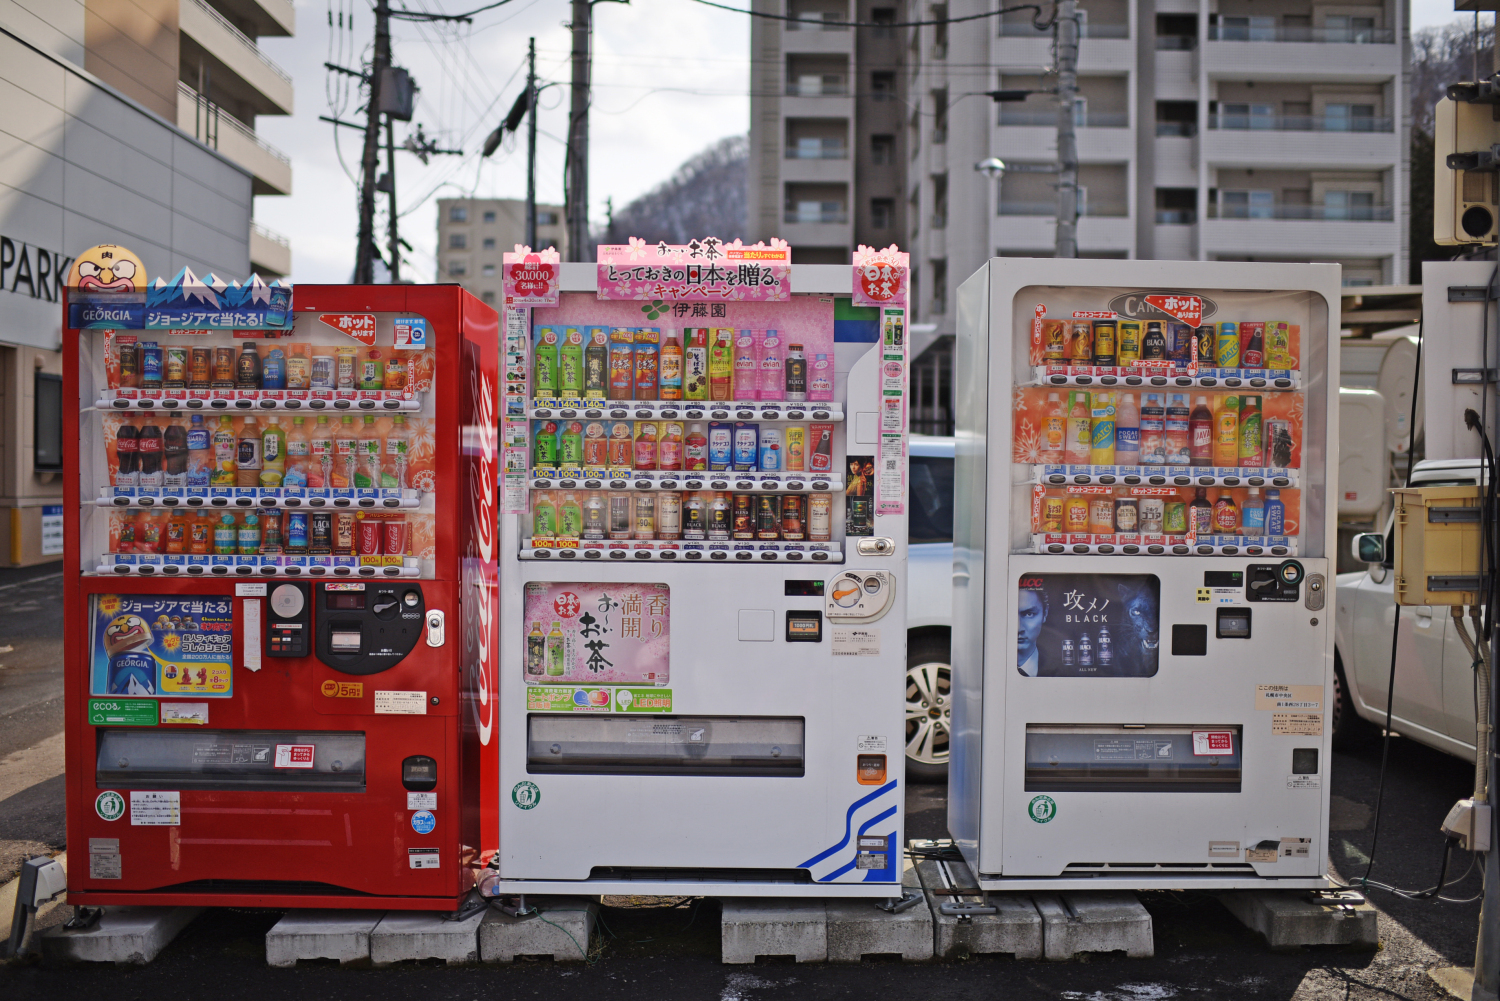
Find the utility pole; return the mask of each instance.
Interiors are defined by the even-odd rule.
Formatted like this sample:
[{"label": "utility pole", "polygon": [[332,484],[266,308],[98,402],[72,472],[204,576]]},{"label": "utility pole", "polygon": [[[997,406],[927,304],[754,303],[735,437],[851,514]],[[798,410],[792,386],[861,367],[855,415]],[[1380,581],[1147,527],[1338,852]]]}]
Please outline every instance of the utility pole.
[{"label": "utility pole", "polygon": [[535,41],[533,37],[529,39],[528,60],[527,97],[529,113],[528,135],[526,215],[525,221],[526,245],[534,250],[537,248],[536,173],[537,99],[535,64]]},{"label": "utility pole", "polygon": [[590,100],[591,0],[572,0],[572,46],[570,119],[567,139],[566,200],[565,207],[568,261],[573,262],[585,261],[588,238],[588,115]]},{"label": "utility pole", "polygon": [[384,71],[390,63],[391,53],[389,25],[390,15],[389,0],[376,0],[376,30],[373,62],[368,79],[369,91],[361,169],[358,241],[354,284],[371,284],[374,279],[373,261],[375,248],[374,231],[375,200],[379,150],[380,92]]},{"label": "utility pole", "polygon": [[1058,170],[1057,195],[1058,199],[1055,244],[1055,258],[1077,258],[1078,182],[1078,158],[1075,128],[1075,102],[1077,93],[1078,25],[1075,0],[1058,0],[1054,29],[1057,76],[1058,120],[1057,130]]},{"label": "utility pole", "polygon": [[395,168],[395,152],[393,116],[386,115],[386,137],[388,161],[387,174],[389,187],[388,194],[388,240],[390,283],[395,284],[400,283],[400,255]]}]

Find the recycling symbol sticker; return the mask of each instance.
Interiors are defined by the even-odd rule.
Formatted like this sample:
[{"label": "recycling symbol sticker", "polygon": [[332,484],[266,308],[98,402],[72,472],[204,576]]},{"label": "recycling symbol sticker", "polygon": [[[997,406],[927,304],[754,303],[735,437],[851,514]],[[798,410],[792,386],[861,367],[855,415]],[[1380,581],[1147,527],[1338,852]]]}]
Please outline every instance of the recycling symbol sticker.
[{"label": "recycling symbol sticker", "polygon": [[1027,811],[1029,816],[1034,822],[1045,824],[1054,819],[1057,813],[1057,805],[1051,797],[1044,795],[1038,795],[1032,799],[1028,805]]},{"label": "recycling symbol sticker", "polygon": [[125,814],[125,799],[116,791],[103,791],[96,797],[95,806],[97,815],[103,820],[112,822],[118,820]]},{"label": "recycling symbol sticker", "polygon": [[539,787],[531,781],[520,781],[513,787],[511,797],[514,804],[522,810],[529,810],[534,808],[539,804],[541,796]]}]

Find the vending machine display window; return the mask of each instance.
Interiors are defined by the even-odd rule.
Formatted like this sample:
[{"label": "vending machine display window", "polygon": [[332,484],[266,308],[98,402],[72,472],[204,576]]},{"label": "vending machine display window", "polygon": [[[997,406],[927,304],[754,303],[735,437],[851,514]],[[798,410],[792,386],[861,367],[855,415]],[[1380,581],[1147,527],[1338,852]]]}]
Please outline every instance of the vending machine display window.
[{"label": "vending machine display window", "polygon": [[285,330],[80,330],[80,437],[85,461],[80,478],[84,572],[127,576],[339,577],[354,576],[432,577],[437,479],[436,355],[422,316],[296,312]]}]

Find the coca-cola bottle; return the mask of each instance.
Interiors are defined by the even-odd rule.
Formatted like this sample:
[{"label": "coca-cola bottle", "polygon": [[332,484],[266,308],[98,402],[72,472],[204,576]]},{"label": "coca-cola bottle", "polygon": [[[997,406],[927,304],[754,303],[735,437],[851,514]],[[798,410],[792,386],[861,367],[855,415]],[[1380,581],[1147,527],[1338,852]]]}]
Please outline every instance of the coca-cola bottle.
[{"label": "coca-cola bottle", "polygon": [[118,470],[115,480],[116,487],[136,487],[139,483],[138,427],[128,422],[121,425],[116,434],[115,448],[118,461]]},{"label": "coca-cola bottle", "polygon": [[163,435],[160,427],[153,423],[147,423],[139,429],[138,440],[139,468],[139,486],[143,489],[160,489],[163,484]]},{"label": "coca-cola bottle", "polygon": [[188,431],[178,420],[171,420],[166,427],[163,440],[164,473],[163,486],[166,492],[180,496],[186,489],[188,458]]}]

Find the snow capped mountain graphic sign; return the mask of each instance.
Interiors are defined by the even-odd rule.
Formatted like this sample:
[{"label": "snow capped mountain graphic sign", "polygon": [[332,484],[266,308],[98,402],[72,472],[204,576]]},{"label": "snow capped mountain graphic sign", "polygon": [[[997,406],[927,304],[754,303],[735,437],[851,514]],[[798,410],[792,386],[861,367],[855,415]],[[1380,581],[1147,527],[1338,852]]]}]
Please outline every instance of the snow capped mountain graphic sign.
[{"label": "snow capped mountain graphic sign", "polygon": [[243,284],[225,281],[211,273],[199,278],[185,266],[169,282],[158,277],[146,290],[145,329],[289,329],[292,324],[291,305],[292,289],[278,280],[267,284],[257,275],[253,275]]}]

